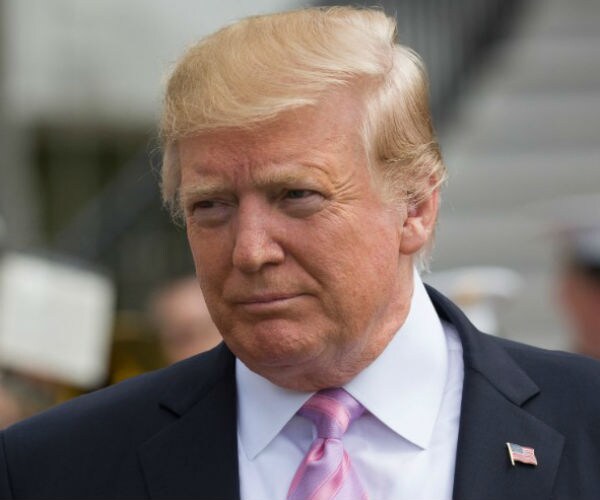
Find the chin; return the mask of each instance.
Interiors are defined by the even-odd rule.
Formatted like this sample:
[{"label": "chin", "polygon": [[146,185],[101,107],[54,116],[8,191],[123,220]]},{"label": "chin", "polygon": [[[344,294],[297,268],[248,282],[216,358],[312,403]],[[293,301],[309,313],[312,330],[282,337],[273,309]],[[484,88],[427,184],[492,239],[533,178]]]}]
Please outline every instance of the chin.
[{"label": "chin", "polygon": [[276,385],[287,389],[304,392],[315,391],[326,388],[342,386],[354,377],[354,370],[343,370],[344,367],[323,353],[324,348],[313,350],[282,350],[269,354],[262,350],[249,357],[247,352],[238,356],[248,368]]},{"label": "chin", "polygon": [[258,349],[242,349],[237,351],[233,347],[232,352],[251,370],[279,386],[297,390],[309,390],[298,387],[298,382],[306,378],[309,374],[313,374],[323,366],[321,358],[322,349],[308,349],[304,346],[294,348],[288,345],[280,346],[270,344],[269,348],[262,346]]},{"label": "chin", "polygon": [[325,339],[320,336],[313,331],[309,331],[298,322],[285,319],[263,320],[255,324],[241,326],[232,328],[229,335],[223,335],[231,350],[242,360],[247,359],[252,362],[276,365],[288,365],[302,363],[324,351],[325,347]]},{"label": "chin", "polygon": [[346,376],[337,370],[336,365],[330,365],[325,368],[321,367],[317,368],[307,366],[303,369],[297,366],[278,369],[267,369],[263,373],[257,372],[262,376],[266,378],[274,384],[287,389],[302,392],[312,392],[327,388],[338,387],[342,386],[351,380],[352,376]]},{"label": "chin", "polygon": [[272,343],[269,346],[262,345],[254,349],[243,349],[238,353],[233,351],[249,368],[260,367],[264,369],[293,371],[302,369],[303,366],[315,363],[315,359],[319,357],[320,350],[314,349],[307,349],[306,346],[293,346],[287,345],[279,346]]}]

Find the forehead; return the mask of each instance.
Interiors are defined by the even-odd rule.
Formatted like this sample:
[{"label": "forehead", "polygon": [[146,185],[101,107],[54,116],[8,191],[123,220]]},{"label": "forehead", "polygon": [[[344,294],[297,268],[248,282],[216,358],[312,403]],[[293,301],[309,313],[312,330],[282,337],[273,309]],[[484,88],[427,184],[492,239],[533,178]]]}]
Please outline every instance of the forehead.
[{"label": "forehead", "polygon": [[207,132],[179,142],[179,156],[183,178],[189,168],[210,170],[227,165],[248,166],[256,167],[266,163],[278,164],[296,160],[308,160],[316,165],[328,163],[332,157],[338,156],[363,154],[361,134],[362,116],[359,100],[341,92],[332,95],[331,99],[323,100],[316,106],[300,108],[283,113],[273,120],[250,128],[232,128]]}]

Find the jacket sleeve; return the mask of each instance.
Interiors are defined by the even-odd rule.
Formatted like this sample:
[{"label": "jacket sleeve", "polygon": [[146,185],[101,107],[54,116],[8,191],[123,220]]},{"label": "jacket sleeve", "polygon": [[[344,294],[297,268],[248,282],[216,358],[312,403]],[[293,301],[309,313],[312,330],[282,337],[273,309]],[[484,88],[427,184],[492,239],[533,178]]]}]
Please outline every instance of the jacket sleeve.
[{"label": "jacket sleeve", "polygon": [[13,498],[11,489],[9,473],[7,459],[5,451],[4,433],[0,431],[0,499],[11,499]]}]

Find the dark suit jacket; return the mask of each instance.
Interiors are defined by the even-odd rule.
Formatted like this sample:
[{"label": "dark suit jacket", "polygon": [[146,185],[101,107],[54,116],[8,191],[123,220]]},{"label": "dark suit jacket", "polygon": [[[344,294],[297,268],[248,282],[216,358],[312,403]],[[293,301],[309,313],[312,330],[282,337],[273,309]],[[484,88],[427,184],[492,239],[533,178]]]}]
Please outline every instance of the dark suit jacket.
[{"label": "dark suit jacket", "polygon": [[[186,498],[239,499],[236,423],[235,357],[223,346],[165,369],[139,377],[67,403],[10,428],[0,435],[0,498],[160,498],[181,499]],[[600,499],[600,363],[565,353],[542,350],[480,334],[453,304],[434,290],[428,290],[440,316],[456,326],[463,344],[465,375],[453,498],[460,500]],[[505,445],[507,441],[535,448],[539,466],[521,465],[511,466]]]}]

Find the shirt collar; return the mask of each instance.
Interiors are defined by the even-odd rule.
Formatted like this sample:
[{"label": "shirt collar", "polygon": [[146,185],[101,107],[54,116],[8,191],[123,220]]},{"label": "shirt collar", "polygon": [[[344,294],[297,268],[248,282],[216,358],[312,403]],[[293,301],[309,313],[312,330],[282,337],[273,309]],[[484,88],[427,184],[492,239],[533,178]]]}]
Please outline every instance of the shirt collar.
[{"label": "shirt collar", "polygon": [[236,373],[238,408],[238,431],[242,446],[248,458],[252,459],[267,446],[291,419],[305,402],[311,397],[312,393],[292,391],[278,386],[250,370],[244,363],[236,358]]},{"label": "shirt collar", "polygon": [[444,329],[422,282],[415,270],[414,275],[414,289],[409,313],[404,323],[378,358],[347,384],[345,388],[373,415],[395,432],[416,445],[424,449],[428,447],[442,403],[448,368],[448,356]]},{"label": "shirt collar", "polygon": [[[447,352],[444,330],[416,270],[414,276],[414,288],[409,313],[404,323],[379,357],[344,387],[372,414],[396,433],[422,448],[427,448],[431,437],[442,401],[447,372]],[[248,458],[252,459],[266,447],[292,418],[312,394],[293,391],[279,387],[249,369],[238,359],[236,363],[236,376],[238,400],[238,429],[240,440]],[[268,408],[268,418],[264,417]]]}]

